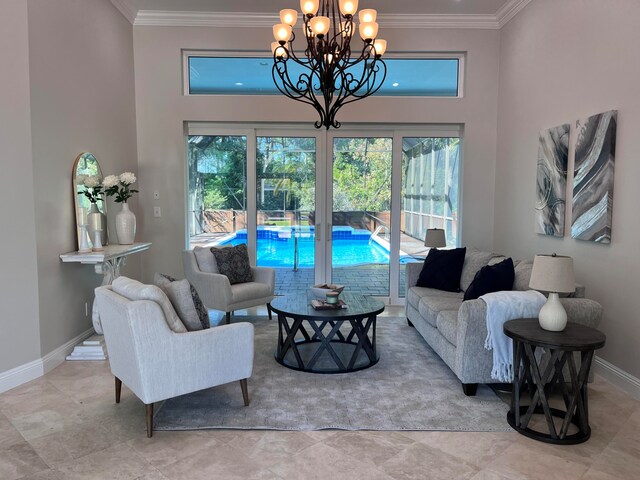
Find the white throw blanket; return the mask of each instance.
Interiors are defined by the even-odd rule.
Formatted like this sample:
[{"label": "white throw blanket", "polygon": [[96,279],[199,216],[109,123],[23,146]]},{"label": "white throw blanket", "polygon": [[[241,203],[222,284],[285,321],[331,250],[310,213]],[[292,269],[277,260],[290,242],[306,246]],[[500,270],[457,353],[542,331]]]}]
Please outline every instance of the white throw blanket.
[{"label": "white throw blanket", "polygon": [[486,294],[480,297],[487,305],[487,337],[485,341],[485,348],[493,351],[493,368],[490,376],[500,382],[509,383],[513,381],[513,341],[503,333],[503,326],[506,321],[521,318],[532,318],[537,317],[546,300],[545,296],[534,290],[528,291],[502,291]]}]

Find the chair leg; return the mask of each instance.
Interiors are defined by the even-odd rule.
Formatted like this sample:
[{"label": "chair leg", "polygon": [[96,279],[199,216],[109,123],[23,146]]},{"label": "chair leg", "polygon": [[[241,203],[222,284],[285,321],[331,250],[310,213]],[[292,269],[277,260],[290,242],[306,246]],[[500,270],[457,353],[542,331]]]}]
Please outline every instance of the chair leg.
[{"label": "chair leg", "polygon": [[120,403],[121,396],[122,382],[118,377],[114,377],[115,379],[115,401],[116,403]]},{"label": "chair leg", "polygon": [[153,434],[153,416],[154,404],[152,403],[150,404],[145,404],[146,415],[146,419],[147,437],[151,438]]},{"label": "chair leg", "polygon": [[244,406],[249,406],[250,401],[249,400],[248,387],[247,383],[247,379],[241,379],[240,382],[244,402]]},{"label": "chair leg", "polygon": [[272,315],[271,302],[267,303],[268,316],[269,320],[272,320]]},{"label": "chair leg", "polygon": [[465,383],[462,384],[463,392],[466,396],[475,396],[477,391],[478,385],[477,383],[463,384]]},{"label": "chair leg", "polygon": [[230,324],[231,322],[231,312],[226,312],[226,324]]}]

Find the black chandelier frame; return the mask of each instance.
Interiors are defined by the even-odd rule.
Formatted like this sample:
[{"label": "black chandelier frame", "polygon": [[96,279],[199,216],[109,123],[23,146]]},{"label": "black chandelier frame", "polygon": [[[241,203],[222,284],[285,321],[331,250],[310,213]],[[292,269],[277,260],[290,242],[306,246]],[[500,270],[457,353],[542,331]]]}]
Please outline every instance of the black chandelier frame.
[{"label": "black chandelier frame", "polygon": [[[315,15],[309,14],[303,15],[304,29],[307,42],[303,58],[297,55],[293,47],[296,36],[293,30],[289,42],[282,40],[278,42],[280,46],[275,49],[273,54],[274,60],[272,75],[275,85],[283,95],[314,107],[321,118],[314,123],[315,128],[340,128],[341,124],[335,117],[341,107],[370,96],[377,92],[383,84],[387,73],[386,65],[376,50],[374,39],[365,39],[363,48],[355,58],[352,54],[351,41],[357,33],[353,15],[341,15],[338,0],[321,0],[317,15],[328,17],[330,21],[329,35],[314,35],[309,22]],[[306,69],[297,79],[291,79],[287,65],[290,60]]]}]

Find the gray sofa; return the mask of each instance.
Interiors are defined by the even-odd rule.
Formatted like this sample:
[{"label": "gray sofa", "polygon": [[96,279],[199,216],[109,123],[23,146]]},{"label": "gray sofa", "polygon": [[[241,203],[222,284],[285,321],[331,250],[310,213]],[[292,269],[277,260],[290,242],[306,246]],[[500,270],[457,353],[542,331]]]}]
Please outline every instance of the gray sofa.
[{"label": "gray sofa", "polygon": [[[479,383],[497,383],[490,376],[493,364],[492,353],[483,347],[487,335],[486,322],[486,304],[481,299],[463,301],[464,291],[468,288],[476,274],[483,266],[496,263],[506,258],[498,254],[468,249],[466,255],[460,283],[461,292],[449,292],[416,286],[423,263],[409,263],[406,267],[406,315],[410,326],[414,327],[461,381],[464,393],[468,395],[475,395]],[[569,322],[574,322],[596,328],[599,324],[602,314],[602,308],[597,302],[584,298],[585,288],[577,285],[575,293],[561,300],[567,312]],[[528,290],[532,266],[532,260],[515,262],[515,278],[513,290]]]}]

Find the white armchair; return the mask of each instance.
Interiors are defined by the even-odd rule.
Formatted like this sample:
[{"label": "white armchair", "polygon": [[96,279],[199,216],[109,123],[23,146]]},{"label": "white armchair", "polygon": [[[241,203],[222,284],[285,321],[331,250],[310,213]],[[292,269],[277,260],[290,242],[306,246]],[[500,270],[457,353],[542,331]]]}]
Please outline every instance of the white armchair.
[{"label": "white armchair", "polygon": [[157,302],[150,300],[130,300],[114,292],[110,285],[96,288],[96,298],[108,351],[111,370],[115,377],[115,393],[116,403],[120,402],[122,382],[146,405],[147,436],[151,438],[153,430],[153,406],[155,402],[234,381],[240,380],[245,407],[249,404],[247,380],[252,374],[254,351],[254,326],[245,322],[198,331],[183,333],[174,333],[166,323],[163,311]]},{"label": "white armchair", "polygon": [[275,280],[275,270],[267,267],[250,267],[255,281],[231,285],[227,277],[219,273],[213,255],[208,248],[196,247],[192,250],[183,251],[183,263],[185,276],[196,289],[202,301],[207,308],[226,312],[226,323],[230,323],[231,315],[233,311],[260,305],[267,305],[269,319],[273,318],[270,303],[274,298]]}]

